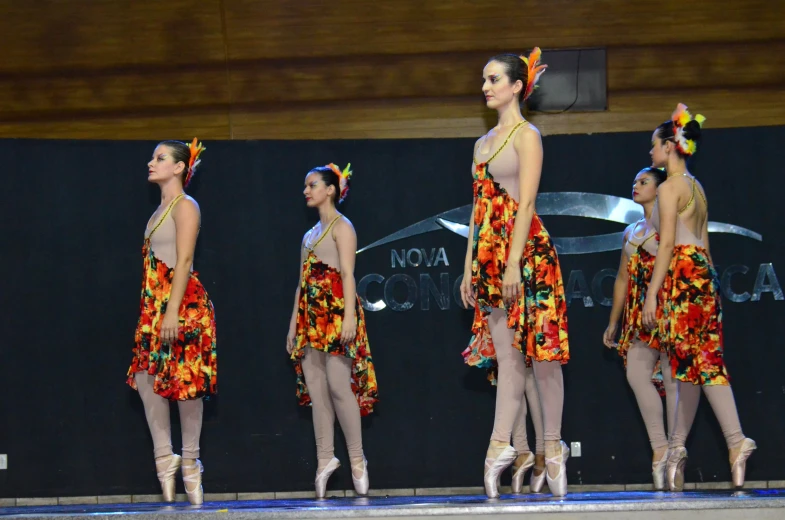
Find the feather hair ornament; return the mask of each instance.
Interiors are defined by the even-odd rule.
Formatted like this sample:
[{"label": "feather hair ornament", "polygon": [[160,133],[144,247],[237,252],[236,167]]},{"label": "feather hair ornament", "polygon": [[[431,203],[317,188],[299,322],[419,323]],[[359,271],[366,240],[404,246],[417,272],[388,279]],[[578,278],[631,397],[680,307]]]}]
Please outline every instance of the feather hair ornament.
[{"label": "feather hair ornament", "polygon": [[353,174],[350,162],[342,171],[336,164],[331,163],[326,166],[338,175],[339,179],[340,188],[339,203],[343,202],[347,195],[349,190],[348,183]]},{"label": "feather hair ornament", "polygon": [[201,161],[200,156],[202,152],[206,150],[202,143],[198,142],[196,136],[188,146],[190,153],[188,168],[183,184],[184,188],[188,186],[194,174],[195,170]]},{"label": "feather hair ornament", "polygon": [[685,104],[679,103],[676,109],[672,114],[671,119],[673,123],[674,139],[677,148],[683,155],[692,156],[697,150],[697,144],[694,140],[686,138],[684,134],[684,128],[689,122],[694,120],[702,127],[705,120],[704,115],[698,114],[693,118]]},{"label": "feather hair ornament", "polygon": [[547,68],[547,64],[541,64],[540,60],[542,53],[541,49],[538,47],[534,47],[528,57],[523,55],[519,56],[527,68],[527,81],[522,100],[524,101],[530,97],[534,91],[540,77]]}]

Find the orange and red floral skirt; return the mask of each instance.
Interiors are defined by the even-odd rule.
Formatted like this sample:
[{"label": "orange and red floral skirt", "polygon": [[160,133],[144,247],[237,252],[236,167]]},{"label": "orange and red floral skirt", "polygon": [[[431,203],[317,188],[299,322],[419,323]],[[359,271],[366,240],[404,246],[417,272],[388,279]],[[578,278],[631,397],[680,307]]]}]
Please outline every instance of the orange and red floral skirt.
[{"label": "orange and red floral skirt", "polygon": [[660,342],[668,352],[674,377],[681,381],[702,385],[729,385],[729,377],[723,359],[723,341],[722,316],[719,279],[704,247],[693,245],[677,245],[674,249],[673,258],[660,295],[663,318],[659,323]]},{"label": "orange and red floral skirt", "polygon": [[141,311],[135,335],[134,356],[127,374],[127,383],[137,390],[133,374],[144,371],[155,377],[153,388],[156,394],[173,401],[195,399],[217,394],[217,360],[215,315],[213,306],[205,289],[197,277],[197,273],[191,273],[179,311],[179,335],[175,344],[163,343],[160,336],[161,323],[166,312],[174,271],[154,255],[147,240],[143,249],[144,261],[144,272],[140,305]]},{"label": "orange and red floral skirt", "polygon": [[[623,358],[625,367],[627,363],[627,354],[633,342],[636,338],[651,348],[657,350],[661,350],[658,334],[642,325],[642,311],[649,282],[650,282],[656,257],[639,246],[630,257],[627,265],[628,277],[627,297],[623,313],[622,329],[617,349],[619,355]],[[660,360],[655,365],[652,376],[652,382],[663,397],[665,392]],[[657,313],[658,321],[662,317],[662,309],[658,306]]]},{"label": "orange and red floral skirt", "polygon": [[344,298],[341,274],[338,270],[320,261],[311,251],[303,264],[302,279],[298,309],[296,333],[296,344],[291,356],[295,369],[297,384],[296,392],[300,405],[309,406],[311,402],[302,368],[302,361],[307,348],[312,348],[334,355],[352,358],[351,386],[359,405],[362,417],[370,414],[378,400],[378,391],[375,370],[368,341],[363,309],[360,301],[357,297],[356,308],[357,329],[354,341],[348,345],[343,345],[340,340],[344,311]]},{"label": "orange and red floral skirt", "polygon": [[[488,379],[495,385],[496,379],[496,356],[488,324],[488,317],[492,309],[505,307],[502,297],[502,280],[506,266],[518,205],[492,178],[485,164],[480,164],[475,171],[475,197],[472,278],[472,285],[476,290],[476,302],[472,331],[474,335],[463,353],[464,361],[469,365],[488,369]],[[528,365],[533,361],[557,361],[565,365],[569,359],[569,350],[565,295],[559,262],[552,240],[536,212],[532,219],[521,262],[521,297],[507,310],[507,326],[515,331],[513,346],[526,355]]]}]

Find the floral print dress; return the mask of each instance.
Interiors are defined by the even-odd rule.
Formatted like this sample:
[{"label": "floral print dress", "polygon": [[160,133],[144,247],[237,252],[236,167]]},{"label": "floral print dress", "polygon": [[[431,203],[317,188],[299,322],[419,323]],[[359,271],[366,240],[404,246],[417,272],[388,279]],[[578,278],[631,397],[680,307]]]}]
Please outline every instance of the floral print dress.
[{"label": "floral print dress", "polygon": [[677,245],[660,296],[663,319],[659,321],[659,335],[669,354],[674,377],[681,381],[702,385],[730,385],[729,376],[723,360],[723,335],[719,277],[709,258],[707,250],[703,247],[695,245]]},{"label": "floral print dress", "polygon": [[[680,381],[701,385],[730,385],[730,378],[723,359],[723,334],[719,276],[709,256],[709,252],[703,245],[695,243],[677,243],[673,251],[673,256],[659,296],[658,306],[662,308],[662,319],[657,320],[659,340],[669,354],[673,376]],[[687,229],[681,218],[681,214],[696,201],[696,191],[707,209],[708,204],[702,192],[697,190],[695,178],[683,173],[692,184],[692,195],[685,207],[679,210],[677,218],[677,233],[702,243],[701,239]],[[659,208],[655,203],[652,219],[655,227],[659,228]]]},{"label": "floral print dress", "polygon": [[[619,355],[623,358],[625,367],[627,362],[627,354],[633,342],[636,338],[655,350],[662,350],[657,333],[643,326],[642,321],[642,311],[649,282],[650,282],[656,257],[643,247],[651,239],[659,240],[657,233],[653,232],[639,244],[635,244],[629,239],[626,244],[632,248],[627,265],[628,278],[627,295],[623,312],[622,328],[617,349]],[[665,395],[661,364],[659,360],[655,364],[652,376],[652,381],[661,396]],[[658,308],[658,318],[662,310]]]},{"label": "floral print dress", "polygon": [[136,330],[132,362],[127,374],[127,384],[137,390],[134,374],[144,371],[155,377],[153,388],[156,394],[173,401],[195,399],[217,394],[217,366],[216,327],[214,307],[196,272],[190,274],[179,311],[179,335],[175,344],[163,343],[160,336],[161,323],[166,312],[174,274],[174,269],[155,256],[150,239],[169,215],[174,206],[184,195],[180,195],[172,201],[156,225],[145,239],[142,251],[143,259],[143,274],[139,318]]},{"label": "floral print dress", "polygon": [[[473,188],[474,192],[474,233],[472,239],[472,286],[477,290],[472,328],[473,336],[463,354],[465,364],[488,369],[488,380],[496,384],[496,356],[488,324],[488,316],[493,308],[505,308],[502,298],[502,278],[506,267],[518,204],[494,179],[488,169],[489,163],[501,152],[520,124],[512,131],[502,146],[486,162],[475,163]],[[521,261],[522,283],[521,297],[507,310],[507,326],[515,330],[513,346],[527,356],[527,365],[534,361],[557,361],[565,365],[569,359],[569,353],[566,306],[562,276],[557,255],[551,239],[536,211],[533,216]]]},{"label": "floral print dress", "polygon": [[354,341],[347,346],[342,345],[340,340],[345,304],[341,274],[337,269],[326,264],[317,257],[314,250],[328,233],[340,216],[333,220],[319,239],[310,247],[306,246],[307,255],[302,266],[302,278],[297,318],[295,347],[291,355],[296,375],[296,392],[300,405],[309,406],[311,402],[302,368],[302,360],[307,348],[312,348],[334,355],[352,358],[351,386],[358,402],[362,417],[371,414],[378,399],[378,392],[376,376],[367,335],[363,309],[358,296],[356,304],[357,331]]}]

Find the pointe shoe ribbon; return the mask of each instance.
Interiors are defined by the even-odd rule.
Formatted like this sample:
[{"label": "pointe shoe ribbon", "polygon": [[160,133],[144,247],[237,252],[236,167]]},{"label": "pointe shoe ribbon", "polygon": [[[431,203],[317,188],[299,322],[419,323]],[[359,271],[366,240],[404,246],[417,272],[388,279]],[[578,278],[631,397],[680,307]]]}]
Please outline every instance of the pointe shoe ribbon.
[{"label": "pointe shoe ribbon", "polygon": [[[355,478],[352,472],[352,478],[356,493],[360,496],[364,496],[368,494],[369,486],[369,480],[367,468],[367,461],[364,456],[363,459],[362,466],[363,470],[363,474],[359,479]],[[353,470],[355,467],[353,465]]]},{"label": "pointe shoe ribbon", "polygon": [[[189,502],[193,505],[202,505],[203,501],[202,474],[204,472],[204,468],[200,460],[196,459],[195,464],[182,466],[183,472],[183,481],[185,489]],[[195,484],[194,488],[189,490],[189,484]],[[193,473],[187,472],[184,470],[198,470]]]},{"label": "pointe shoe ribbon", "polygon": [[523,482],[525,475],[535,464],[535,456],[533,453],[529,452],[523,463],[518,468],[513,464],[512,468],[513,470],[513,475],[511,483],[512,492],[516,494],[522,493]]},{"label": "pointe shoe ribbon", "polygon": [[337,458],[333,457],[327,465],[316,475],[315,482],[316,498],[324,498],[326,494],[326,490],[327,482],[334,471],[340,467],[340,462]]},{"label": "pointe shoe ribbon", "polygon": [[488,498],[497,498],[500,496],[499,491],[499,481],[501,473],[509,467],[514,462],[517,457],[517,452],[513,447],[508,445],[504,449],[495,459],[485,458],[485,465],[484,485]]},{"label": "pointe shoe ribbon", "polygon": [[[562,497],[567,495],[567,485],[566,462],[569,457],[570,451],[564,441],[560,441],[561,453],[554,457],[546,458],[546,468],[545,474],[549,489],[554,497]],[[559,464],[559,472],[556,477],[551,477],[547,469],[548,464]]]},{"label": "pointe shoe ribbon", "polygon": [[169,464],[166,469],[157,472],[157,476],[161,485],[163,498],[163,501],[171,503],[175,501],[176,494],[175,491],[175,476],[181,465],[181,456],[173,454],[169,459]]}]

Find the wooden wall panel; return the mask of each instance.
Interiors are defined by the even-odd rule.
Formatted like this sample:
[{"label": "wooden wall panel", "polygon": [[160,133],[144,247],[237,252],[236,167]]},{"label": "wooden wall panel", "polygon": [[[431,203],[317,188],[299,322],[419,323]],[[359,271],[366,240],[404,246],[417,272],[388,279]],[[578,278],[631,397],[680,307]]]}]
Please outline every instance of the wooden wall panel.
[{"label": "wooden wall panel", "polygon": [[[0,71],[72,71],[77,75],[81,68],[119,68],[131,65],[149,64],[156,65],[191,64],[214,61],[225,62],[225,51],[220,0],[92,0],[85,2],[70,0],[39,0],[31,1],[9,0],[0,4],[0,39],[3,51],[0,60]],[[160,68],[144,69],[152,75]]]},{"label": "wooden wall panel", "polygon": [[89,3],[64,0],[43,0],[34,2],[11,1],[0,4],[0,40],[3,51],[0,60],[0,137],[97,138],[118,139],[189,135],[195,130],[205,130],[215,138],[229,138],[229,95],[223,25],[220,0],[166,0],[93,0]]},{"label": "wooden wall panel", "polygon": [[230,60],[322,56],[409,54],[482,50],[494,52],[498,49],[520,50],[535,45],[546,47],[626,46],[633,45],[743,41],[763,41],[784,35],[785,3],[761,1],[693,0],[686,4],[683,0],[659,0],[655,2],[612,0],[500,0],[492,3],[482,0],[401,0],[370,2],[362,0],[311,0],[307,2],[261,2],[257,0],[225,0],[228,43]]},{"label": "wooden wall panel", "polygon": [[158,115],[93,116],[70,119],[6,122],[0,120],[0,138],[94,139],[123,140],[161,140],[174,138],[184,140],[190,139],[194,136],[207,140],[228,140],[229,125],[226,110],[211,113],[201,110],[190,114],[173,115],[164,111]]},{"label": "wooden wall panel", "polygon": [[480,70],[489,56],[500,51],[521,51],[535,44],[547,49],[606,46],[608,53],[608,110],[602,113],[531,114],[545,134],[641,130],[664,118],[679,100],[708,115],[710,127],[785,124],[785,111],[779,107],[785,88],[785,2],[694,0],[686,10],[681,0],[663,0],[654,3],[601,0],[501,0],[491,3],[480,0],[389,0],[385,1],[345,0],[294,2],[279,0],[95,0],[78,6],[68,0],[42,0],[38,2],[10,1],[0,5],[0,137],[85,138],[188,138],[194,134],[210,139],[299,139],[478,136],[494,123],[494,114],[486,110],[480,96]]},{"label": "wooden wall panel", "polygon": [[614,47],[607,50],[608,90],[613,93],[625,90],[679,90],[695,88],[709,88],[768,87],[785,85],[785,39],[764,42],[720,43],[711,44]]},{"label": "wooden wall panel", "polygon": [[[495,124],[495,119],[476,98],[450,98],[435,102],[429,99],[356,103],[354,110],[348,111],[340,104],[314,104],[282,110],[245,111],[233,115],[234,139],[289,139],[478,137]],[[679,100],[708,116],[707,126],[713,128],[750,126],[747,122],[754,122],[754,126],[785,125],[785,87],[766,90],[754,88],[748,89],[685,90],[678,93],[654,91],[631,91],[618,93],[610,110],[599,113],[569,113],[554,115],[533,114],[529,117],[544,135],[652,130],[669,116]]]},{"label": "wooden wall panel", "polygon": [[140,115],[184,108],[221,106],[226,112],[229,107],[229,94],[226,82],[226,71],[208,71],[195,69],[173,72],[164,70],[153,75],[134,71],[114,71],[98,74],[88,74],[47,77],[25,76],[9,78],[0,78],[0,111],[6,120],[17,118],[21,120],[55,117],[71,119],[82,117],[121,115]]}]

